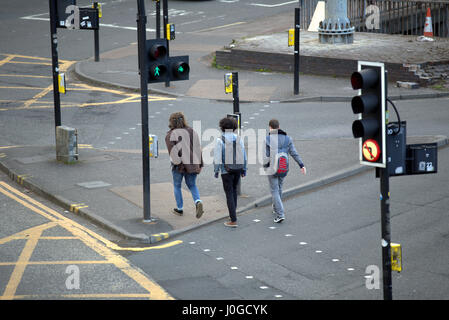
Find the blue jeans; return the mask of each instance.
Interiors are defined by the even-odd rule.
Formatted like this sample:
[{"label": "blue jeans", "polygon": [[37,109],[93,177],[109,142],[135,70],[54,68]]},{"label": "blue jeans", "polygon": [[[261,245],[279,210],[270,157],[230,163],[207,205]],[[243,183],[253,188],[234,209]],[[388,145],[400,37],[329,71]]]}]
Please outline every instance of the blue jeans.
[{"label": "blue jeans", "polygon": [[284,209],[282,201],[282,190],[284,179],[286,177],[278,177],[270,175],[268,176],[272,200],[273,208],[277,215],[281,217],[285,217],[284,214]]},{"label": "blue jeans", "polygon": [[172,170],[174,190],[174,194],[178,210],[183,210],[183,200],[181,188],[182,184],[182,179],[184,178],[187,186],[192,194],[193,199],[195,203],[201,201],[199,191],[196,185],[196,181],[197,175],[196,173],[181,173],[176,170]]}]

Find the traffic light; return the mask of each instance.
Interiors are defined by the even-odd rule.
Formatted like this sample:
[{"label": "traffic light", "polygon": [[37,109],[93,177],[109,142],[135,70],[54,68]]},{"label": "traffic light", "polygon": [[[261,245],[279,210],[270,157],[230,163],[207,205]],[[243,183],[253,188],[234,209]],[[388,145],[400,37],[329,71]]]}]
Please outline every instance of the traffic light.
[{"label": "traffic light", "polygon": [[351,74],[351,81],[352,89],[359,89],[359,95],[354,97],[351,102],[352,108],[354,114],[359,114],[359,119],[353,122],[352,127],[353,137],[360,138],[360,160],[361,164],[385,168],[386,166],[386,90],[385,71],[383,63],[363,62],[358,62],[358,71]]},{"label": "traffic light", "polygon": [[189,80],[189,73],[190,69],[189,64],[189,56],[177,56],[173,57],[169,57],[169,81]]},{"label": "traffic light", "polygon": [[150,83],[165,82],[168,74],[168,64],[167,43],[167,39],[152,39],[150,40],[146,40],[146,48],[148,67],[148,82]]}]

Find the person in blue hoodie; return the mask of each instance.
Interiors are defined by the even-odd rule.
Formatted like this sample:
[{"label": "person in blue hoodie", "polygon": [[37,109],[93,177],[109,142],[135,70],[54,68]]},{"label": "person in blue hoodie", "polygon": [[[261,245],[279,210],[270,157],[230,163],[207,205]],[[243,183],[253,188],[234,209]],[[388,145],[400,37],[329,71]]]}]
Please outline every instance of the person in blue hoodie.
[{"label": "person in blue hoodie", "polygon": [[240,179],[246,176],[247,166],[247,157],[243,141],[234,132],[238,127],[237,121],[235,119],[226,117],[220,120],[219,124],[222,134],[217,140],[214,151],[214,172],[215,178],[218,178],[220,171],[224,190],[226,197],[230,221],[223,223],[228,227],[237,227],[237,218],[236,214],[237,202],[237,190]]},{"label": "person in blue hoodie", "polygon": [[275,215],[274,222],[279,223],[285,220],[284,206],[282,200],[282,189],[285,176],[274,176],[275,170],[273,170],[275,156],[279,153],[284,153],[291,156],[300,167],[303,174],[306,175],[306,168],[294,145],[290,136],[288,136],[286,132],[279,128],[279,122],[276,118],[269,121],[269,134],[266,138],[266,157],[264,163],[268,177],[272,199],[272,204],[273,212]]}]

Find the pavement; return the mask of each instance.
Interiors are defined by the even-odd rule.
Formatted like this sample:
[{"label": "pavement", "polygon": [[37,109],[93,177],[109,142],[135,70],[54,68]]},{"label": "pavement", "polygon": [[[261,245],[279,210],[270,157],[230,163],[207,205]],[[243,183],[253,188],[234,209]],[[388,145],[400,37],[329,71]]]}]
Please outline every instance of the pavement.
[{"label": "pavement", "polygon": [[[128,239],[149,243],[154,243],[211,223],[226,219],[228,215],[220,180],[212,178],[211,168],[205,168],[205,173],[200,174],[198,183],[206,211],[201,219],[195,219],[193,204],[189,208],[190,193],[183,188],[185,211],[183,218],[170,213],[174,201],[171,177],[167,172],[168,154],[162,150],[159,161],[151,161],[151,174],[159,177],[151,186],[151,212],[155,222],[143,223],[141,164],[141,153],[135,150],[106,150],[89,147],[81,147],[79,160],[76,164],[68,165],[56,161],[55,146],[16,146],[1,148],[0,168],[16,181],[32,191],[41,194],[64,208],[67,214],[84,216],[99,225]],[[240,102],[275,102],[298,103],[309,101],[349,101],[354,94],[347,78],[301,75],[299,96],[293,94],[292,74],[239,70]],[[287,178],[285,188],[285,197],[314,190],[323,186],[360,173],[373,168],[360,165],[357,158],[349,155],[357,154],[358,143],[356,139],[328,139],[321,141],[301,141],[301,149],[308,155],[307,163],[313,164],[309,169],[310,175],[300,177],[298,168],[293,168],[289,175],[301,178]],[[137,44],[102,53],[98,63],[90,59],[76,63],[70,76],[99,85],[139,91],[139,80],[137,66]],[[163,83],[150,86],[150,92],[178,97],[190,97],[232,102],[232,96],[224,94],[223,74],[232,70],[212,68],[213,54],[199,56],[187,48],[181,54],[192,54],[190,80],[173,83],[167,88]],[[242,195],[239,199],[238,213],[242,214],[256,207],[270,204],[269,188],[265,177],[254,173],[247,176],[242,183]],[[390,83],[389,96],[393,99],[411,99],[436,98],[449,93],[429,88],[408,89],[396,87]],[[423,136],[419,137],[407,137],[407,143],[436,142],[441,146],[446,145],[449,140],[444,136]],[[338,151],[332,159],[326,156],[329,150]],[[181,53],[173,44],[171,54]],[[264,37],[264,51],[268,43]]]}]

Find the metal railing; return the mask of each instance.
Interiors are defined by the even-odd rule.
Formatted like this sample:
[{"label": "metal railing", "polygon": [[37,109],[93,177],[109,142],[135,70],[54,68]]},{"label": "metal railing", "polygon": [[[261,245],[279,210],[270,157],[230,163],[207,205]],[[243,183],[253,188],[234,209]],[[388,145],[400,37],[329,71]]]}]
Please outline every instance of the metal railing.
[{"label": "metal railing", "polygon": [[[449,37],[449,0],[416,0],[412,1],[396,0],[348,0],[348,16],[356,31],[359,32],[372,32],[392,34],[415,35],[423,35],[427,9],[430,8],[431,12],[434,37]],[[319,0],[299,0],[301,11],[301,15],[300,20],[302,29],[306,31],[312,19],[317,4]],[[372,5],[377,6],[378,10],[379,24],[375,26],[371,25],[367,25],[367,19],[372,18],[372,11],[365,10]]]}]

